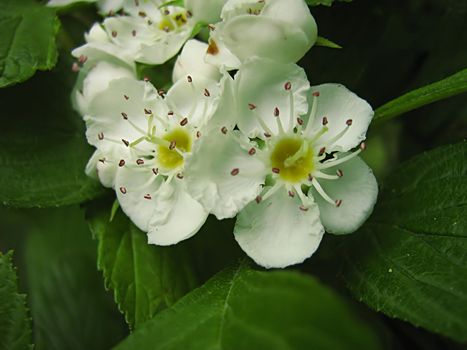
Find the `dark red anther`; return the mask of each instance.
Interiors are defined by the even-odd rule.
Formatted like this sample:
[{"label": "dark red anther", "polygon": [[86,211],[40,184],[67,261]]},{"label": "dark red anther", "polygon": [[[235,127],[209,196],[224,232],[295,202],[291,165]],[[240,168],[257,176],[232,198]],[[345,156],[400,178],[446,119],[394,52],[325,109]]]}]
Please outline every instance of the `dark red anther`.
[{"label": "dark red anther", "polygon": [[274,168],[276,167],[272,168],[272,172],[276,174],[279,174],[280,173],[280,169],[278,168]]},{"label": "dark red anther", "polygon": [[170,150],[174,150],[176,147],[176,141],[174,140],[175,141],[171,141],[169,147]]},{"label": "dark red anther", "polygon": [[144,164],[144,160],[142,159],[137,159],[136,162],[137,165],[143,165]]},{"label": "dark red anther", "polygon": [[325,152],[326,148],[325,150],[325,147],[322,147],[319,151],[318,156],[322,156]]},{"label": "dark red anther", "polygon": [[279,116],[280,112],[278,107],[275,107],[274,110],[274,116],[277,117]]},{"label": "dark red anther", "polygon": [[120,187],[119,189],[122,194],[126,194],[127,192],[127,191],[125,187]]},{"label": "dark red anther", "polygon": [[187,81],[190,83],[193,81],[191,76],[189,74],[187,77]]},{"label": "dark red anther", "polygon": [[239,174],[239,168],[235,168],[229,173],[233,176],[235,176]]},{"label": "dark red anther", "polygon": [[256,203],[259,204],[262,200],[262,198],[259,194],[255,199]]},{"label": "dark red anther", "polygon": [[256,105],[252,103],[248,103],[248,106],[250,110],[253,110],[257,108],[257,106]]},{"label": "dark red anther", "polygon": [[227,127],[223,126],[221,129],[221,131],[223,134],[227,134],[228,130]]},{"label": "dark red anther", "polygon": [[317,91],[316,91],[312,93],[312,96],[317,97],[321,96],[319,95],[321,94]]},{"label": "dark red anther", "polygon": [[249,155],[252,156],[256,154],[256,150],[253,146],[248,152]]},{"label": "dark red anther", "polygon": [[289,196],[293,198],[294,196],[295,198],[295,192],[291,190],[289,190],[288,193]]},{"label": "dark red anther", "polygon": [[157,168],[152,168],[152,172],[155,173],[153,174],[157,176],[159,172],[159,169]]},{"label": "dark red anther", "polygon": [[125,161],[126,160],[122,159],[120,160],[118,165],[120,166],[118,167],[123,167],[125,165]]},{"label": "dark red anther", "polygon": [[123,119],[127,120],[128,118],[128,117],[127,113],[123,112],[121,114],[123,118]]},{"label": "dark red anther", "polygon": [[287,90],[287,91],[291,90],[292,84],[291,86],[291,82],[286,82],[284,86],[285,90]]},{"label": "dark red anther", "polygon": [[144,194],[144,198],[148,200],[151,200],[152,198],[150,194],[146,194],[145,196]]},{"label": "dark red anther", "polygon": [[130,142],[124,139],[122,139],[122,142],[126,145],[124,146],[128,147],[130,143],[128,143]]},{"label": "dark red anther", "polygon": [[209,90],[205,88],[204,91],[204,96],[206,97],[210,97],[211,96]]},{"label": "dark red anther", "polygon": [[348,119],[346,122],[346,125],[351,126],[352,124],[352,119]]},{"label": "dark red anther", "polygon": [[300,210],[305,212],[309,210],[309,208],[304,206],[305,205],[301,205],[299,208]]},{"label": "dark red anther", "polygon": [[337,176],[342,177],[343,175],[343,171],[340,169],[339,168],[336,172]]},{"label": "dark red anther", "polygon": [[297,123],[300,125],[303,125],[304,124],[304,120],[298,117],[297,119]]},{"label": "dark red anther", "polygon": [[201,132],[199,131],[196,132],[196,137],[199,138],[201,137]]},{"label": "dark red anther", "polygon": [[335,203],[336,207],[340,207],[342,203],[342,200],[340,199],[338,200],[336,200]]},{"label": "dark red anther", "polygon": [[147,108],[144,108],[144,113],[148,115],[151,115],[152,114],[152,110]]},{"label": "dark red anther", "polygon": [[184,177],[182,173],[179,173],[176,175],[178,179],[183,179]]},{"label": "dark red anther", "polygon": [[322,120],[322,125],[325,126],[328,124],[328,120],[327,117],[323,117]]},{"label": "dark red anther", "polygon": [[117,31],[112,31],[111,33],[112,37],[115,37],[113,38],[117,37]]},{"label": "dark red anther", "polygon": [[180,121],[180,125],[183,126],[187,125],[188,121],[188,120],[186,117],[184,118]]},{"label": "dark red anther", "polygon": [[104,138],[104,136],[103,132],[100,132],[98,135],[98,139],[101,140],[105,139]]},{"label": "dark red anther", "polygon": [[123,95],[125,99],[125,100],[129,100],[129,96],[125,95]]}]

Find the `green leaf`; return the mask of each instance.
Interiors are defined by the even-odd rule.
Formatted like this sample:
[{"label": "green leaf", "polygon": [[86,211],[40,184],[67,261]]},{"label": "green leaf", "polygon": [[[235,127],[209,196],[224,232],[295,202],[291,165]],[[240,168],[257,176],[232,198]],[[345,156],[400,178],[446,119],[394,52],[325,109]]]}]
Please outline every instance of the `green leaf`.
[{"label": "green leaf", "polygon": [[32,76],[36,70],[45,70],[50,69],[56,64],[57,58],[57,50],[55,40],[60,24],[58,19],[55,15],[55,11],[31,0],[2,0],[0,3],[0,33],[2,33],[0,41],[0,88],[26,80]]},{"label": "green leaf", "polygon": [[350,2],[354,0],[306,0],[306,3],[310,6],[316,6],[320,5],[329,6],[327,7],[332,6],[333,2],[337,1],[344,2]]},{"label": "green leaf", "polygon": [[342,252],[344,259],[343,277],[353,294],[371,307],[390,316],[399,318],[462,342],[467,342],[467,254],[467,184],[466,180],[467,170],[467,142],[446,146],[421,155],[401,166],[399,170],[388,179],[384,186],[374,214],[371,219],[358,233],[351,236],[344,242]]},{"label": "green leaf", "polygon": [[32,349],[31,340],[31,332],[30,319],[28,318],[26,306],[26,296],[18,293],[16,274],[11,261],[12,255],[11,253],[4,255],[0,253],[0,336],[0,349],[17,350]]},{"label": "green leaf", "polygon": [[17,207],[38,207],[61,206],[86,201],[102,194],[105,190],[97,181],[90,178],[84,172],[86,164],[92,153],[92,148],[87,144],[84,134],[84,124],[80,117],[72,110],[70,99],[71,86],[77,77],[70,75],[68,65],[65,70],[61,66],[51,72],[37,74],[34,78],[23,84],[3,89],[0,98],[2,109],[0,135],[0,202],[5,205]]},{"label": "green leaf", "polygon": [[116,348],[117,350],[202,349],[333,349],[379,349],[378,339],[339,296],[310,277],[289,271],[255,271],[242,264],[236,269],[227,269],[214,277],[202,287],[190,293],[171,308],[159,314],[138,329]]},{"label": "green leaf", "polygon": [[376,110],[374,120],[377,121],[387,120],[423,106],[462,93],[467,92],[467,69],[464,69],[444,79],[418,89],[414,90],[383,105]]},{"label": "green leaf", "polygon": [[319,35],[315,44],[316,46],[320,46],[325,47],[337,49],[342,49],[342,46],[330,40],[320,36]]},{"label": "green leaf", "polygon": [[128,332],[126,325],[114,302],[110,293],[106,293],[101,275],[96,270],[96,259],[95,244],[81,210],[77,206],[55,209],[27,210],[26,218],[30,219],[24,249],[24,256],[34,329],[35,350],[79,350],[83,349],[92,350],[109,349],[124,337]]},{"label": "green leaf", "polygon": [[118,211],[110,223],[110,208],[101,209],[96,205],[90,207],[88,211],[90,228],[98,241],[98,267],[103,273],[107,287],[114,291],[115,300],[131,328],[136,328],[141,324],[154,316],[157,312],[171,305],[182,296],[198,284],[196,279],[187,249],[181,245],[162,247],[147,244],[147,235],[136,228],[122,212]]}]

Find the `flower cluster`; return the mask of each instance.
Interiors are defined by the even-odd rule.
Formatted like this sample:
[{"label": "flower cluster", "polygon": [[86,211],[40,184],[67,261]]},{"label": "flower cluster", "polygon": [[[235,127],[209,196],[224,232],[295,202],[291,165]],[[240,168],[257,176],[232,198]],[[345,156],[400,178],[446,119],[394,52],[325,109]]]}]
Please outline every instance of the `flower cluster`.
[{"label": "flower cluster", "polygon": [[[99,0],[98,5],[105,19],[94,25],[86,35],[86,44],[72,51],[77,60],[73,69],[80,72],[73,96],[74,107],[82,114],[87,126],[87,140],[97,148],[86,169],[89,176],[96,176],[104,186],[114,188],[121,208],[140,229],[148,233],[148,243],[160,245],[175,244],[196,234],[210,213],[220,219],[237,217],[234,234],[241,248],[259,264],[265,267],[283,267],[301,262],[315,253],[325,231],[336,235],[354,232],[370,215],[376,200],[378,187],[371,170],[358,155],[364,150],[366,132],[374,113],[369,104],[338,83],[311,86],[303,69],[296,64],[316,42],[317,26],[304,0],[187,0],[167,3],[157,0]],[[156,89],[149,81],[136,79],[136,64],[163,64],[181,50],[173,68],[173,84],[167,92]],[[211,32],[207,43],[190,38],[194,29],[205,23]],[[50,5],[66,5],[71,0],[51,0]]]}]

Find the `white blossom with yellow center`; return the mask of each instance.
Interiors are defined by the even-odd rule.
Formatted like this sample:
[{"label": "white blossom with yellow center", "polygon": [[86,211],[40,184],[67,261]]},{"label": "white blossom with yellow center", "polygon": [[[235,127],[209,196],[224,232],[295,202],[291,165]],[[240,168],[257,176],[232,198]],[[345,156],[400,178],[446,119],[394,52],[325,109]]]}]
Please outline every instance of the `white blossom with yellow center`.
[{"label": "white blossom with yellow center", "polygon": [[106,90],[96,94],[89,104],[85,118],[89,143],[95,146],[100,158],[96,160],[98,176],[103,184],[115,188],[118,200],[122,209],[141,230],[148,232],[149,243],[160,245],[170,245],[190,237],[196,233],[206,220],[208,213],[201,204],[189,195],[185,178],[187,174],[186,159],[194,153],[197,144],[217,122],[218,115],[224,115],[222,108],[231,109],[217,98],[223,89],[230,91],[231,78],[227,75],[221,83],[194,74],[185,76],[176,82],[163,98],[150,83],[128,78],[122,78],[111,81]]},{"label": "white blossom with yellow center", "polygon": [[[371,170],[358,156],[365,147],[364,138],[373,113],[369,104],[339,84],[326,84],[310,87],[305,72],[295,64],[283,64],[263,59],[253,59],[244,63],[235,77],[234,88],[237,108],[234,113],[239,131],[233,130],[231,123],[197,144],[197,152],[190,159],[186,167],[190,169],[188,180],[190,194],[219,218],[233,217],[239,212],[234,232],[236,239],[244,251],[259,264],[266,267],[283,267],[301,262],[315,252],[325,231],[336,234],[346,234],[355,231],[370,215],[376,200],[378,187]],[[200,156],[209,151],[209,161]]]}]

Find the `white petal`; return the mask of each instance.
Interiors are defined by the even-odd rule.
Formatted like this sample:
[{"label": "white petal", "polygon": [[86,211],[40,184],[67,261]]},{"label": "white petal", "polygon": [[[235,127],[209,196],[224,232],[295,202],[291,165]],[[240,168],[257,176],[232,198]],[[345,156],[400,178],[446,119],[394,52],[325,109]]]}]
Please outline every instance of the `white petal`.
[{"label": "white petal", "polygon": [[[238,113],[237,117],[240,130],[250,137],[263,137],[264,132],[254,115],[255,112],[267,125],[276,134],[278,130],[274,109],[278,108],[280,113],[279,117],[285,129],[290,131],[295,126],[296,118],[306,113],[308,106],[307,97],[310,87],[305,71],[300,67],[295,64],[286,64],[264,59],[253,59],[244,63],[235,77],[235,82],[237,95]],[[287,91],[284,86],[289,81],[291,85],[291,90]],[[290,92],[293,92],[293,109],[291,106]],[[253,104],[257,107],[251,111],[249,104]]]},{"label": "white petal", "polygon": [[174,66],[172,78],[174,83],[183,77],[184,78],[188,75],[192,74],[199,75],[212,80],[218,81],[222,75],[216,66],[206,63],[204,59],[208,46],[206,43],[193,39],[186,42],[181,53],[178,57]]},{"label": "white petal", "polygon": [[145,232],[149,231],[149,224],[156,214],[159,203],[156,198],[158,190],[163,186],[164,180],[162,176],[156,176],[153,172],[150,165],[136,165],[134,157],[129,157],[125,159],[126,165],[117,169],[115,181],[115,189],[119,203],[122,209],[135,225]]},{"label": "white petal", "polygon": [[175,178],[169,187],[164,187],[160,189],[156,195],[156,209],[152,218],[149,224],[148,241],[149,243],[163,246],[172,245],[189,238],[198,232],[208,217],[208,213],[204,209],[201,204],[193,199],[186,191],[184,181],[177,178]]},{"label": "white petal", "polygon": [[167,93],[165,100],[169,107],[176,113],[181,116],[188,118],[189,123],[196,126],[202,126],[212,115],[216,108],[220,89],[217,81],[206,78],[202,75],[194,75],[185,76],[180,79],[171,87]]},{"label": "white petal", "polygon": [[87,72],[85,70],[81,70],[80,74],[84,76],[79,78],[75,86],[72,96],[74,105],[80,114],[85,115],[89,104],[96,94],[103,91],[108,88],[110,81],[124,77],[131,78],[135,78],[135,73],[130,70],[127,66],[122,66],[109,63],[105,61],[100,61]]},{"label": "white petal", "polygon": [[111,12],[116,12],[120,10],[123,6],[125,0],[98,0],[98,6],[102,14],[107,14]]},{"label": "white petal", "polygon": [[[113,142],[106,141],[112,139],[119,142],[123,139],[127,141],[132,142],[141,137],[143,133],[139,131],[130,124],[130,122],[143,131],[147,131],[147,116],[145,110],[150,110],[155,113],[163,107],[164,103],[150,83],[128,78],[120,78],[110,82],[107,89],[95,95],[89,104],[88,113],[84,118],[87,125],[87,129],[86,133],[89,143],[102,149],[111,147],[115,147]],[[127,119],[125,121],[124,114]]]},{"label": "white petal", "polygon": [[102,185],[108,188],[113,188],[115,185],[115,179],[118,166],[120,160],[129,157],[129,149],[120,147],[115,147],[104,151],[98,148],[87,163],[85,171],[88,176],[98,179]]},{"label": "white petal", "polygon": [[[302,0],[268,0],[263,9],[261,15],[283,21],[296,28],[298,28],[303,31],[307,40],[307,47],[310,48],[315,42],[317,38],[317,25],[306,3]],[[308,49],[304,52],[308,51]]]},{"label": "white petal", "polygon": [[322,118],[327,117],[329,131],[319,139],[320,143],[325,144],[344,129],[345,129],[347,120],[352,119],[352,124],[348,130],[342,137],[327,148],[330,151],[340,151],[345,152],[356,146],[366,138],[366,132],[374,114],[372,108],[366,101],[362,99],[342,85],[338,84],[324,84],[312,87],[312,92],[319,92],[319,96],[317,99],[317,108],[316,117],[313,121],[313,129],[317,129],[321,128]]},{"label": "white petal", "polygon": [[305,55],[312,45],[310,41],[303,31],[291,24],[265,16],[248,16],[239,16],[225,23],[222,34],[223,41],[228,49],[242,61],[254,56],[273,59],[285,63],[296,62]]},{"label": "white petal", "polygon": [[378,186],[372,171],[361,158],[356,157],[348,161],[333,168],[326,169],[327,174],[335,174],[338,169],[343,170],[343,176],[337,180],[328,180],[320,179],[319,182],[327,194],[333,199],[338,200],[342,200],[342,204],[338,207],[325,201],[313,188],[311,193],[319,207],[321,215],[321,221],[328,232],[336,234],[344,234],[351,233],[358,229],[371,214],[377,198],[378,190]]},{"label": "white petal", "polygon": [[216,103],[216,108],[208,123],[203,130],[218,130],[223,127],[225,127],[229,130],[233,129],[237,122],[236,118],[237,116],[237,108],[236,97],[234,91],[234,81],[231,77],[228,72],[224,71],[220,83],[220,90],[218,100]]},{"label": "white petal", "polygon": [[258,264],[268,268],[281,268],[300,263],[313,254],[319,246],[324,230],[319,220],[319,211],[317,205],[313,204],[306,212],[299,209],[300,204],[297,195],[293,198],[289,197],[284,189],[281,189],[272,196],[258,204],[254,202],[250,203],[238,216],[234,231],[235,238],[243,250]]},{"label": "white petal", "polygon": [[[195,145],[192,155],[187,158],[185,165],[185,175],[188,190],[193,197],[202,203],[206,210],[214,214],[219,219],[234,217],[244,206],[256,198],[264,181],[266,170],[263,164],[258,158],[258,154],[248,155],[248,149],[241,146],[230,130],[226,135],[218,129],[202,135]],[[238,174],[233,177],[232,173],[233,169],[238,169]]]},{"label": "white petal", "polygon": [[210,23],[214,23],[220,21],[220,14],[223,6],[226,0],[208,0],[210,1],[202,0],[185,0],[185,6],[192,14],[194,19],[199,22]]},{"label": "white petal", "polygon": [[229,70],[238,69],[241,64],[240,60],[225,46],[222,36],[222,33],[224,24],[221,22],[215,25],[215,29],[210,33],[209,44],[205,59],[207,63],[211,64],[220,68]]}]

